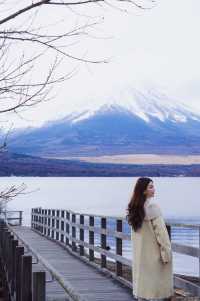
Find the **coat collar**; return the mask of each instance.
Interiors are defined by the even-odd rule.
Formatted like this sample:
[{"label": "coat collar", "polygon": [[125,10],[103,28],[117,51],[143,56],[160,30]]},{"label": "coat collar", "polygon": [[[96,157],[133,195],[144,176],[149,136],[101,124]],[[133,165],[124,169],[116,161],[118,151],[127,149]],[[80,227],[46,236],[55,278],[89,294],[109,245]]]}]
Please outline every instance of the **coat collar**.
[{"label": "coat collar", "polygon": [[152,198],[147,198],[144,204],[145,207],[149,205],[152,201]]}]

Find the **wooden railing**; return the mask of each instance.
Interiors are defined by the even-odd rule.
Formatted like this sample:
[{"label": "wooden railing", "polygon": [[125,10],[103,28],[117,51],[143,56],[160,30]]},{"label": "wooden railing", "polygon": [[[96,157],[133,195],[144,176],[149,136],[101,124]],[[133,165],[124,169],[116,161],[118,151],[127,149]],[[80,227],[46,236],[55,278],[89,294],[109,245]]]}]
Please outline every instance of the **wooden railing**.
[{"label": "wooden railing", "polygon": [[[127,223],[126,219],[122,217],[116,217],[77,213],[70,210],[62,210],[35,208],[32,211],[31,227],[36,231],[45,236],[56,241],[66,248],[76,256],[80,257],[87,263],[92,265],[110,275],[129,287],[132,288],[132,284],[131,280],[123,277],[123,272],[127,273],[127,267],[129,270],[129,275],[132,268],[132,261],[123,256],[123,249],[124,243],[130,242],[131,238],[129,225]],[[174,275],[175,286],[185,289],[196,296],[200,296],[200,287],[190,281]],[[172,242],[172,247],[173,251],[179,253],[199,258],[199,268],[200,266],[200,248],[182,245]],[[171,238],[171,227],[188,227],[197,229],[200,237],[200,226],[180,224],[173,224],[171,223],[166,225]],[[109,238],[115,239],[115,250],[112,252],[109,244]]]},{"label": "wooden railing", "polygon": [[11,211],[3,210],[5,211],[0,211],[1,218],[2,218],[9,224],[14,226],[15,225],[22,225],[23,211]]},{"label": "wooden railing", "polygon": [[18,301],[45,301],[45,271],[35,272],[32,273],[32,266],[33,260],[31,255],[25,255],[25,250],[23,245],[15,238],[13,234],[9,229],[5,221],[0,219],[0,253],[1,267],[3,271],[2,275],[5,279],[6,293],[5,300]]},{"label": "wooden railing", "polygon": [[[175,286],[180,287],[187,291],[191,292],[192,294],[196,296],[200,296],[200,225],[193,225],[181,223],[173,223],[171,222],[166,224],[170,227],[170,231],[171,233],[171,229],[176,229],[174,228],[183,229],[188,229],[195,230],[198,234],[199,246],[197,247],[182,244],[178,244],[178,243],[172,241],[171,243],[173,252],[181,254],[190,256],[198,259],[199,276],[195,278],[197,279],[198,285],[191,282],[191,281],[184,279],[179,276],[175,276],[174,278],[174,282]],[[170,237],[171,239],[171,234]]]}]

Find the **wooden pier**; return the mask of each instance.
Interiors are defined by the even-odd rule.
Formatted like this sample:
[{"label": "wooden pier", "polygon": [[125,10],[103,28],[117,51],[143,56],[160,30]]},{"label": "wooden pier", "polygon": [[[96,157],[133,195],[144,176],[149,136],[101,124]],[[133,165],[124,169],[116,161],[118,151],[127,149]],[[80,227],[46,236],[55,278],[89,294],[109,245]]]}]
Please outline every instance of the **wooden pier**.
[{"label": "wooden pier", "polygon": [[[118,217],[111,217],[76,213],[69,210],[62,210],[34,208],[31,215],[31,227],[26,227],[22,226],[22,214],[19,215],[17,224],[14,223],[14,217],[11,219],[7,216],[6,224],[2,222],[0,232],[0,245],[1,259],[3,263],[9,294],[5,297],[5,301],[42,301],[46,300],[67,301],[104,301],[130,301],[136,300],[132,294],[132,282],[131,275],[132,261],[123,256],[123,248],[128,241],[130,242],[131,236],[125,231],[129,226],[124,218]],[[200,286],[199,277],[195,278],[196,282],[178,275],[174,275],[174,281],[175,287],[182,289],[186,295],[195,296],[199,299],[200,293]],[[190,255],[198,258],[200,267],[200,249],[195,247],[180,245],[172,242],[173,251],[178,253]],[[196,226],[175,224],[167,224],[169,235],[172,227],[194,227],[200,234],[200,226]],[[110,239],[115,239],[115,249],[109,245]]]}]

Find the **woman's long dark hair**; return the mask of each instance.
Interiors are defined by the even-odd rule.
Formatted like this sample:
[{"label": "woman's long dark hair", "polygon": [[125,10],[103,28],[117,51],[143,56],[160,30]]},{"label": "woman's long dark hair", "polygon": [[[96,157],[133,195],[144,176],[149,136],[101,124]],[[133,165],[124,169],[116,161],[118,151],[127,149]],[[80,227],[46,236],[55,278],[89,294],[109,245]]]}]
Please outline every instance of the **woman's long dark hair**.
[{"label": "woman's long dark hair", "polygon": [[151,179],[146,177],[142,177],[137,180],[136,185],[135,185],[133,194],[128,205],[127,211],[127,215],[126,217],[128,221],[128,224],[132,226],[132,228],[136,231],[140,228],[141,228],[145,215],[144,208],[144,204],[146,200],[146,197],[144,193],[149,183],[154,181]]}]

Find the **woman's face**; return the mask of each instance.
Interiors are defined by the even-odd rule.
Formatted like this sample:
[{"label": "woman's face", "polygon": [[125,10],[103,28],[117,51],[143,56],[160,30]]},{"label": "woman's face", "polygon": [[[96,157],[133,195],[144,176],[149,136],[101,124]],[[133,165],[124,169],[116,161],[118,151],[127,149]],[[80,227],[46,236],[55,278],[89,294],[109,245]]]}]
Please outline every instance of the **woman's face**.
[{"label": "woman's face", "polygon": [[149,184],[147,186],[146,191],[145,189],[144,193],[146,197],[146,198],[150,198],[154,197],[155,191],[155,190],[153,182],[149,182]]}]

